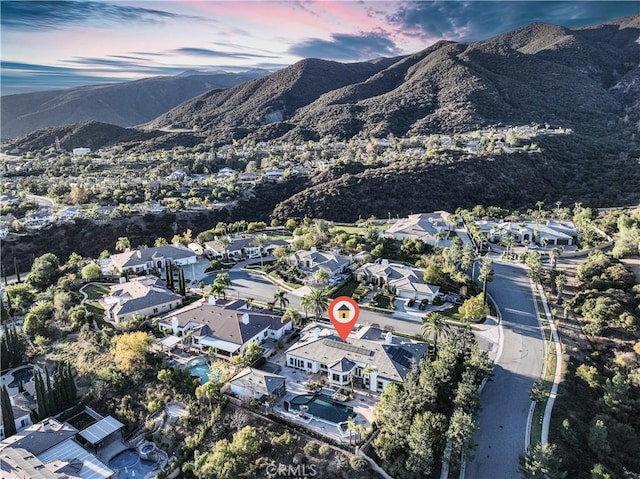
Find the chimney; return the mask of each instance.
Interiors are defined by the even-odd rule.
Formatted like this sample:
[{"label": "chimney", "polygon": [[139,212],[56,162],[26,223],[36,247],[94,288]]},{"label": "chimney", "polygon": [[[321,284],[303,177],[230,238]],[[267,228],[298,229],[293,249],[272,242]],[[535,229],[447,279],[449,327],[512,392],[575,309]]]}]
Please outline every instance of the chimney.
[{"label": "chimney", "polygon": [[175,315],[171,317],[171,324],[172,330],[174,335],[177,335],[178,331],[178,319]]},{"label": "chimney", "polygon": [[392,344],[393,342],[393,335],[391,331],[388,331],[385,335],[385,344]]},{"label": "chimney", "polygon": [[242,323],[246,325],[249,324],[250,318],[249,314],[247,313],[243,313],[242,318]]},{"label": "chimney", "polygon": [[314,253],[317,252],[317,248],[314,246],[313,245],[310,249],[310,252]]},{"label": "chimney", "polygon": [[216,301],[217,301],[215,297],[213,296],[209,296],[208,299],[208,304],[211,305],[216,305]]}]

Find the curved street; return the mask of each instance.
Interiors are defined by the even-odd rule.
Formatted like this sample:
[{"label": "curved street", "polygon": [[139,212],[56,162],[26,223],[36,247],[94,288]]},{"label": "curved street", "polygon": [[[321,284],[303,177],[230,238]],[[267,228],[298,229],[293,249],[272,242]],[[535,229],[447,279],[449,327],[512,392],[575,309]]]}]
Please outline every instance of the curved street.
[{"label": "curved street", "polygon": [[533,298],[527,271],[522,267],[493,261],[494,279],[488,286],[489,292],[502,311],[503,345],[495,364],[493,381],[488,381],[481,394],[482,409],[479,415],[479,429],[475,437],[477,445],[474,459],[466,464],[465,479],[511,479],[520,477],[518,470],[518,458],[525,451],[527,436],[527,423],[531,402],[529,395],[533,384],[541,376],[545,358],[545,347],[538,321],[536,305]]}]

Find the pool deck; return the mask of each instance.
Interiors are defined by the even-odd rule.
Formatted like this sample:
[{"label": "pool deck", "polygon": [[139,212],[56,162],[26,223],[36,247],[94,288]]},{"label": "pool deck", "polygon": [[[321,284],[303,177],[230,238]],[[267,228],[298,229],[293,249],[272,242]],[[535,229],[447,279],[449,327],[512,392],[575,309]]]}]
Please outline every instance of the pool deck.
[{"label": "pool deck", "polygon": [[[15,378],[13,375],[14,372],[25,368],[33,368],[35,374],[35,370],[41,370],[36,365],[32,364],[25,364],[12,369],[1,376],[1,381],[0,385],[6,386],[10,396],[14,395],[18,393],[19,386],[11,387],[9,385]],[[35,382],[33,374],[29,380],[25,382],[25,385]]]},{"label": "pool deck", "polygon": [[[286,394],[280,398],[274,407],[274,411],[283,418],[291,422],[300,424],[312,430],[339,442],[349,443],[349,433],[342,435],[336,424],[319,418],[303,419],[296,413],[284,411],[284,402],[289,401],[296,396],[314,394],[303,385],[310,380],[319,380],[320,376],[286,366],[286,357],[283,349],[269,359],[269,362],[277,364],[281,367],[279,374],[286,378]],[[356,414],[355,423],[369,428],[373,420],[373,409],[379,400],[379,394],[366,392],[355,388],[353,395],[354,399],[347,402],[339,402],[353,408]],[[324,387],[321,393],[330,397],[338,388],[328,388]],[[321,375],[326,378],[326,374]]]}]

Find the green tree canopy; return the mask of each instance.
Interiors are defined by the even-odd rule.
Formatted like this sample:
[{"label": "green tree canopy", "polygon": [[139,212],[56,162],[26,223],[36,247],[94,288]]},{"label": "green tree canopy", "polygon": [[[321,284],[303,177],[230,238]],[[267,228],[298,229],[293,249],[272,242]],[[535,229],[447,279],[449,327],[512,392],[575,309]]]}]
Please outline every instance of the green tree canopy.
[{"label": "green tree canopy", "polygon": [[35,259],[30,270],[24,282],[29,286],[39,290],[44,290],[55,282],[59,275],[59,269],[60,265],[58,257],[52,253],[46,253]]}]

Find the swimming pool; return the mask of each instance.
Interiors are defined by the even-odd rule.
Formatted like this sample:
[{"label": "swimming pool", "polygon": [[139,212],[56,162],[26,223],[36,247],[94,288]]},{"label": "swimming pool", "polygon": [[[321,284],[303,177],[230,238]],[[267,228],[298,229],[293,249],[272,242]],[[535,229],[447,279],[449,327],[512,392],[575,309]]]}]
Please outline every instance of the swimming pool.
[{"label": "swimming pool", "polygon": [[321,394],[316,395],[302,395],[294,397],[290,402],[291,406],[295,409],[299,410],[302,405],[308,406],[308,413],[315,417],[337,424],[347,421],[350,417],[354,418],[357,416],[352,407],[341,404],[334,401],[329,397]]},{"label": "swimming pool", "polygon": [[191,360],[187,363],[187,367],[191,376],[195,376],[200,378],[200,382],[203,384],[211,380],[209,375],[210,369],[208,363],[204,358],[196,358]]},{"label": "swimming pool", "polygon": [[20,383],[25,383],[30,381],[33,377],[33,367],[28,367],[13,371],[11,374],[14,378],[13,381],[8,384],[8,388],[15,388],[19,387]]},{"label": "swimming pool", "polygon": [[120,472],[118,476],[121,479],[127,479],[132,478],[142,479],[150,472],[154,470],[157,466],[156,462],[142,459],[140,457],[136,451],[132,449],[128,449],[114,456],[109,462],[109,468],[116,469]]},{"label": "swimming pool", "polygon": [[221,372],[216,374],[215,376],[211,374],[209,364],[207,360],[203,357],[198,357],[188,361],[186,366],[191,376],[197,377],[200,379],[200,383],[203,384],[210,381],[219,382],[225,374]]}]

